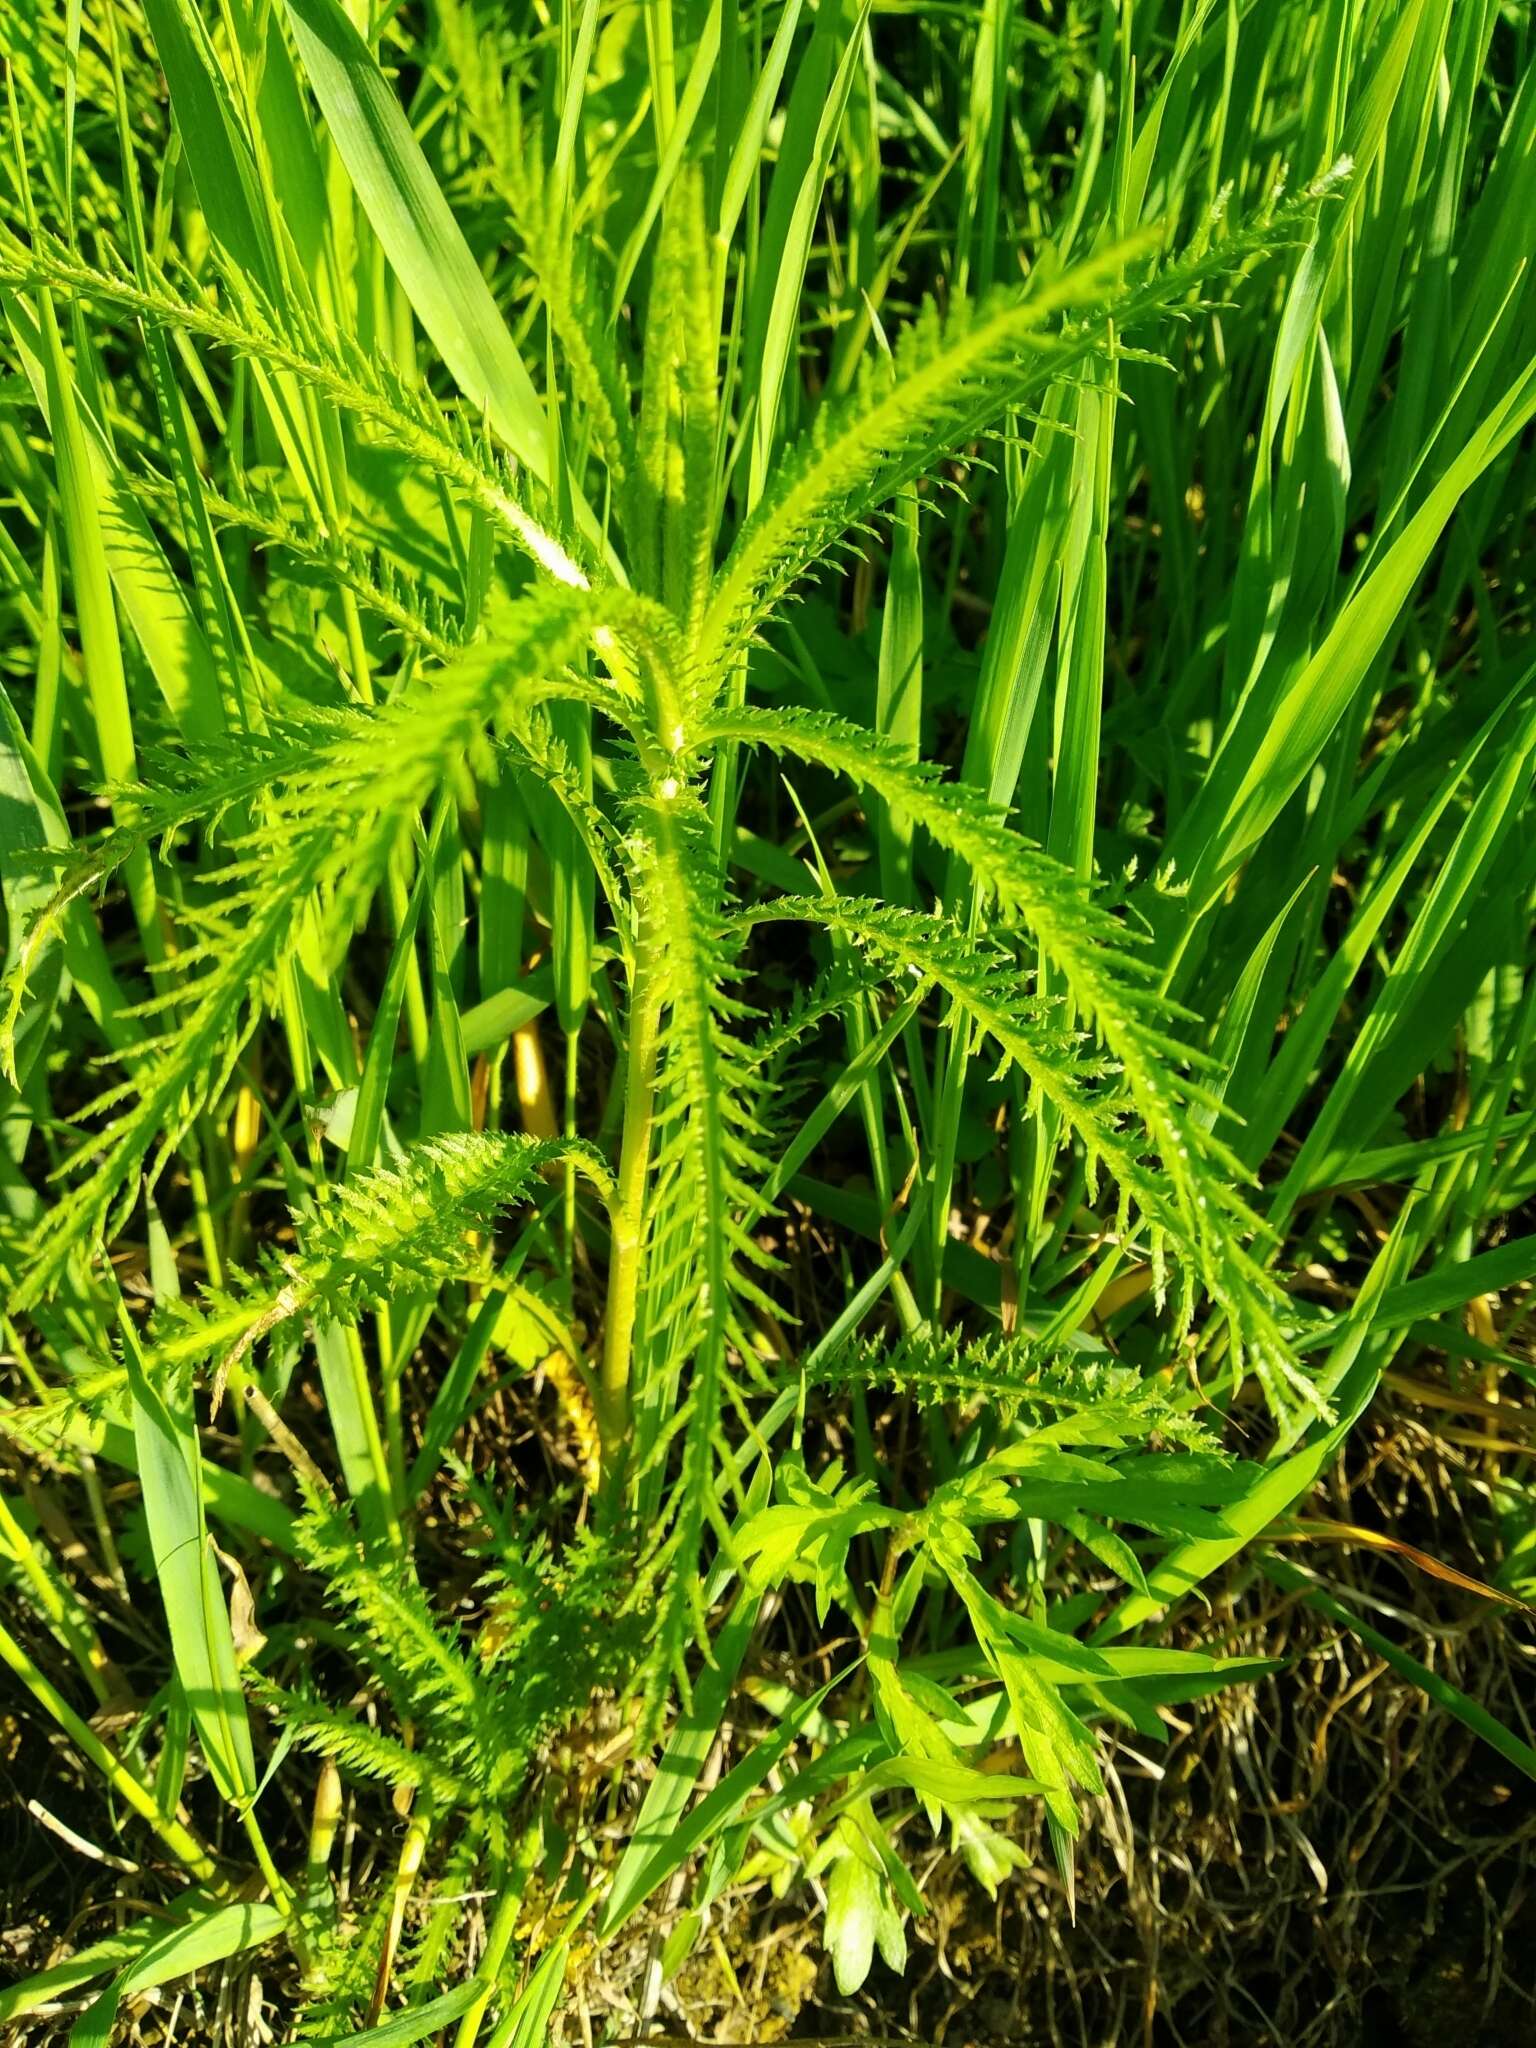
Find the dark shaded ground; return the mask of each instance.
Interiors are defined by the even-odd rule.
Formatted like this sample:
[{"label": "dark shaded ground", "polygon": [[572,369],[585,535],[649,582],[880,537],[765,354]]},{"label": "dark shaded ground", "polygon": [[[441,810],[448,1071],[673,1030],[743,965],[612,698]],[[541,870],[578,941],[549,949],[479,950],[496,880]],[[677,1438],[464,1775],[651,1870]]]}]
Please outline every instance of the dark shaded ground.
[{"label": "dark shaded ground", "polygon": [[[941,1843],[931,1849],[924,1888],[932,1915],[909,1930],[913,1953],[905,1981],[877,1969],[857,2001],[838,2000],[808,1917],[782,1909],[766,1934],[747,1925],[724,1933],[739,1979],[762,1977],[770,2009],[751,2022],[707,1958],[696,1959],[680,1984],[682,2015],[695,2036],[758,2040],[856,2034],[969,2048],[1044,2042],[1060,2048],[1329,2048],[1510,2048],[1536,2039],[1536,1785],[1332,1623],[1250,1571],[1188,1635],[1191,1643],[1286,1659],[1275,1678],[1181,1712],[1166,1751],[1135,1742],[1115,1751],[1107,1797],[1082,1841],[1074,1927],[1060,1881],[1036,1840],[1034,1864],[990,1901]],[[1449,1590],[1390,1557],[1329,1546],[1291,1546],[1337,1586],[1371,1596],[1378,1627],[1528,1739],[1536,1629],[1532,1619]],[[1463,1455],[1403,1406],[1382,1405],[1351,1453],[1355,1477],[1312,1506],[1338,1519],[1394,1528],[1442,1560],[1487,1575],[1476,1513],[1489,1489],[1481,1457]],[[775,1983],[794,1976],[783,1957],[802,1949],[820,1968],[792,2024],[770,2008]]]},{"label": "dark shaded ground", "polygon": [[[1078,1860],[1076,1925],[1040,1840],[1021,1834],[1032,1863],[990,1902],[956,1857],[918,1822],[904,1840],[931,1912],[908,1930],[912,1957],[903,1980],[877,1967],[858,1999],[840,2000],[820,1951],[819,1912],[803,1884],[776,1903],[765,1888],[722,1902],[687,1964],[654,2006],[648,2031],[708,2041],[898,2040],[967,2048],[1046,2042],[1054,2048],[1339,2048],[1513,2048],[1536,2037],[1536,1786],[1366,1649],[1249,1564],[1184,1631],[1188,1643],[1285,1660],[1275,1677],[1179,1712],[1163,1751],[1137,1740],[1112,1749],[1106,1798],[1088,1820]],[[45,1796],[51,1816],[111,1856],[121,1851],[97,1785],[12,1688],[0,1696],[0,1982],[113,1931],[116,1900],[166,1896],[177,1884],[93,1859],[38,1821],[25,1802]],[[1492,1575],[1494,1511],[1513,1460],[1459,1445],[1411,1401],[1385,1395],[1309,1513],[1390,1531],[1477,1578]],[[1528,1739],[1536,1624],[1372,1550],[1312,1542],[1285,1549],[1368,1607],[1375,1625]],[[113,2041],[189,2048],[286,2040],[293,1966],[272,1952],[124,2016]],[[564,2042],[633,2041],[644,2010],[648,1964],[673,1922],[664,1915],[621,1950],[586,1962]],[[399,1823],[366,1792],[355,1808],[351,1866],[360,1896],[393,1852]],[[17,2043],[63,2042],[78,2004],[12,2030]],[[198,1821],[216,1835],[222,1815],[208,1785],[187,1791]],[[264,1825],[281,1834],[280,1791],[264,1803]],[[291,1813],[289,1850],[300,1855],[305,1815]],[[465,1933],[473,1937],[481,1907],[466,1903]]]}]

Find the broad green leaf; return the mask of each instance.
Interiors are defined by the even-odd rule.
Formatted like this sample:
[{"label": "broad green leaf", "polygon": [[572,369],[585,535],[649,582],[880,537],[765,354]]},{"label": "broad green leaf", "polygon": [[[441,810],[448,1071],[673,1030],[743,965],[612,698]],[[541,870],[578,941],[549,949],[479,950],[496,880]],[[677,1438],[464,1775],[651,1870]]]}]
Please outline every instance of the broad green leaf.
[{"label": "broad green leaf", "polygon": [[[53,891],[49,875],[39,858],[45,849],[69,843],[61,818],[37,796],[29,766],[32,753],[8,695],[0,688],[0,881],[6,920],[5,973],[10,974],[18,964],[24,934]],[[44,1047],[64,971],[63,949],[57,942],[45,942],[30,967],[26,1005],[6,1034],[7,1073],[14,1087],[23,1087],[32,1065]]]},{"label": "broad green leaf", "polygon": [[471,408],[486,415],[498,437],[538,479],[549,481],[545,414],[527,371],[461,231],[428,166],[406,116],[373,55],[338,0],[285,0],[305,71],[360,202],[413,307]]},{"label": "broad green leaf", "polygon": [[188,1387],[165,1374],[153,1385],[135,1337],[124,1322],[124,1356],[132,1404],[135,1446],[157,1576],[178,1677],[190,1706],[209,1769],[224,1797],[238,1807],[254,1795],[257,1785],[255,1761],[226,1602],[207,1534],[200,1483],[201,1465]]},{"label": "broad green leaf", "polygon": [[1344,605],[1315,654],[1290,679],[1272,702],[1252,698],[1224,737],[1201,793],[1172,843],[1163,867],[1163,883],[1187,888],[1196,905],[1206,905],[1280,815],[1389,643],[1402,611],[1460,499],[1536,415],[1536,365],[1521,372],[1425,498],[1424,503]]},{"label": "broad green leaf", "polygon": [[560,1938],[545,1951],[527,1984],[505,2019],[489,2038],[489,2048],[544,2048],[549,2022],[564,1983],[570,1945],[569,1938]]},{"label": "broad green leaf", "polygon": [[70,2048],[107,2048],[115,2034],[117,2018],[123,2000],[155,1989],[161,1985],[262,1945],[284,1929],[284,1915],[274,1905],[237,1904],[213,1907],[185,1925],[173,1928],[152,1942],[102,1996],[78,2019],[69,2034]]},{"label": "broad green leaf", "polygon": [[[734,1821],[748,1797],[784,1757],[831,1690],[833,1681],[794,1707],[691,1810],[683,1811],[700,1769],[691,1762],[702,1720],[697,1705],[680,1732],[684,1740],[669,1746],[645,1806],[656,1796],[654,1814],[648,1817],[645,1807],[617,1871],[600,1923],[604,1939],[612,1936],[676,1869],[701,1850]],[[676,1775],[667,1768],[675,1753]],[[749,1603],[755,1615],[756,1598]]]},{"label": "broad green leaf", "polygon": [[[673,1865],[669,1860],[678,1825],[724,1719],[729,1696],[756,1622],[762,1595],[742,1590],[713,1644],[711,1661],[694,1688],[692,1702],[672,1734],[618,1865],[600,1925],[606,1937],[631,1915]],[[664,1864],[660,1877],[651,1872]]]},{"label": "broad green leaf", "polygon": [[356,2044],[370,2043],[373,2048],[407,2048],[459,2018],[484,1997],[489,1987],[478,1978],[472,1977],[450,1991],[410,2007],[377,2025],[363,2029],[349,2037]]},{"label": "broad green leaf", "polygon": [[[214,659],[185,592],[133,496],[124,470],[93,412],[76,391],[73,406],[74,421],[61,422],[67,435],[78,425],[78,449],[86,467],[107,569],[114,589],[177,728],[191,740],[218,739],[225,731],[225,718]],[[46,422],[51,412],[46,358],[49,347],[45,324],[34,320],[18,300],[9,307],[11,332]],[[108,771],[115,779],[132,777],[132,754],[127,752]]]},{"label": "broad green leaf", "polygon": [[1378,1256],[1333,1349],[1322,1385],[1338,1409],[1332,1423],[1314,1425],[1310,1439],[1296,1450],[1283,1442],[1267,1465],[1247,1468],[1245,1497],[1223,1507],[1224,1534],[1182,1542],[1146,1575],[1146,1590],[1126,1597],[1092,1635],[1096,1647],[1155,1617],[1255,1540],[1269,1523],[1304,1497],[1327,1467],[1370,1402],[1400,1341],[1380,1323],[1380,1310],[1406,1253],[1411,1202]]},{"label": "broad green leaf", "polygon": [[837,1989],[846,1998],[863,1987],[873,1960],[877,1930],[881,1913],[883,1884],[881,1874],[856,1850],[850,1848],[836,1858],[828,1881],[823,1940],[833,1965]]},{"label": "broad green leaf", "polygon": [[208,225],[242,272],[269,295],[277,295],[279,281],[255,164],[204,21],[190,0],[146,0],[146,12],[169,89],[187,160]]}]

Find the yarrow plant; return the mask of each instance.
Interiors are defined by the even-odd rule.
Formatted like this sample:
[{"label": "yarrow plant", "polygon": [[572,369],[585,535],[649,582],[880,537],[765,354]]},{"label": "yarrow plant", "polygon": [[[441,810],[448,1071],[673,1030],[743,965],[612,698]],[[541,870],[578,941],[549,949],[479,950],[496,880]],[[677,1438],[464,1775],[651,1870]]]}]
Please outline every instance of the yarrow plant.
[{"label": "yarrow plant", "polygon": [[[1017,161],[1015,10],[985,7],[959,140],[941,162],[934,43],[856,5],[516,9],[146,4],[9,21],[0,534],[13,646],[4,701],[9,1469],[0,1562],[20,1595],[0,1651],[165,1876],[164,1908],[0,1995],[7,2017],[88,1999],[71,2039],[107,2042],[133,1993],[271,1944],[291,1969],[290,2038],[536,2042],[561,2025],[562,1991],[658,1914],[670,1938],[641,2016],[726,1899],[755,1884],[809,1888],[840,1993],[903,1961],[925,1902],[914,1842],[938,1838],[992,1892],[1020,1861],[1019,1816],[1038,1812],[1070,1908],[1076,1844],[1115,1728],[1157,1742],[1173,1708],[1273,1668],[1166,1631],[1166,1614],[1300,1502],[1369,1401],[1409,1324],[1410,1273],[1467,1259],[1526,1190],[1524,958],[1497,952],[1534,880],[1512,834],[1536,746],[1530,671],[1496,566],[1519,552],[1499,492],[1536,406],[1522,255],[1499,225],[1529,183],[1530,86],[1485,107],[1479,36],[1446,5],[1354,8],[1349,28],[1193,5],[1105,23],[1067,163]],[[1459,1130],[1392,1169],[1421,1190],[1339,1244],[1319,1203],[1448,1046],[1470,1067]],[[398,1818],[399,1852],[335,1870],[341,1799]],[[55,1555],[57,1494],[96,1531],[88,1569]],[[1436,172],[1443,76],[1459,92],[1456,172]],[[1326,1315],[1296,1285],[1326,1255],[1349,1277]],[[1274,66],[1292,100],[1272,119],[1253,81]],[[284,1819],[298,1786],[315,1800],[307,1844]]]}]

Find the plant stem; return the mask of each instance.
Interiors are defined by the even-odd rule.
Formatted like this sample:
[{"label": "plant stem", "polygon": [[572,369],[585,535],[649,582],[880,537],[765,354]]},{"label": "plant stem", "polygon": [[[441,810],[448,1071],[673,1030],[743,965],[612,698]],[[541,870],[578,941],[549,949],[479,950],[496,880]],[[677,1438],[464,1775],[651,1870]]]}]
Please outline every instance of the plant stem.
[{"label": "plant stem", "polygon": [[72,1708],[10,1635],[0,1627],[0,1660],[6,1663],[36,1701],[58,1722],[84,1756],[96,1765],[122,1799],[147,1822],[174,1857],[200,1882],[211,1885],[217,1880],[216,1866],[206,1846],[174,1815],[163,1812],[147,1788]]},{"label": "plant stem", "polygon": [[526,1829],[519,1842],[486,1939],[486,1947],[476,1967],[476,1975],[485,1981],[485,1990],[464,2015],[454,2040],[454,2048],[475,2048],[482,2022],[500,1975],[518,1920],[528,1880],[544,1840],[541,1819]]},{"label": "plant stem", "polygon": [[[240,1808],[240,1819],[275,1906],[287,1918],[293,1921],[296,1909],[293,1892],[277,1869],[251,1806],[245,1805]],[[312,1965],[308,1953],[300,1955],[301,1964],[307,1971]]]},{"label": "plant stem", "polygon": [[630,1377],[644,1219],[644,1202],[654,1116],[660,1001],[655,989],[657,967],[654,938],[642,922],[636,941],[625,1076],[624,1115],[619,1168],[612,1212],[612,1247],[597,1405],[604,1477],[610,1483],[622,1464],[631,1426]]},{"label": "plant stem", "polygon": [[61,1589],[63,1581],[42,1557],[0,1494],[0,1538],[31,1585],[35,1599],[58,1639],[70,1650],[100,1707],[111,1697],[112,1688],[107,1675],[111,1667],[97,1635],[79,1604],[67,1602]]},{"label": "plant stem", "polygon": [[[567,1161],[563,1176],[562,1199],[562,1233],[566,1270],[567,1299],[569,1304],[575,1284],[577,1217],[576,1197],[577,1177],[574,1162]],[[569,1140],[578,1137],[577,1110],[577,1091],[580,1031],[576,1029],[565,1033],[564,1102],[563,1133]]]}]

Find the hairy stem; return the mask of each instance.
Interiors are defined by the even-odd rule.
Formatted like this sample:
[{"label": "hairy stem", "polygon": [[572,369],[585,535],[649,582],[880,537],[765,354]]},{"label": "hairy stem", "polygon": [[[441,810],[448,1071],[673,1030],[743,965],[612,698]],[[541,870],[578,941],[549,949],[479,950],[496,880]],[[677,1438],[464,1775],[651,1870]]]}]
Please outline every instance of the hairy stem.
[{"label": "hairy stem", "polygon": [[625,1106],[618,1176],[612,1210],[612,1247],[597,1405],[604,1479],[609,1482],[621,1467],[629,1436],[631,1416],[630,1385],[633,1338],[644,1227],[644,1202],[653,1128],[660,1002],[656,987],[656,938],[642,919],[636,940],[625,1078]]}]

